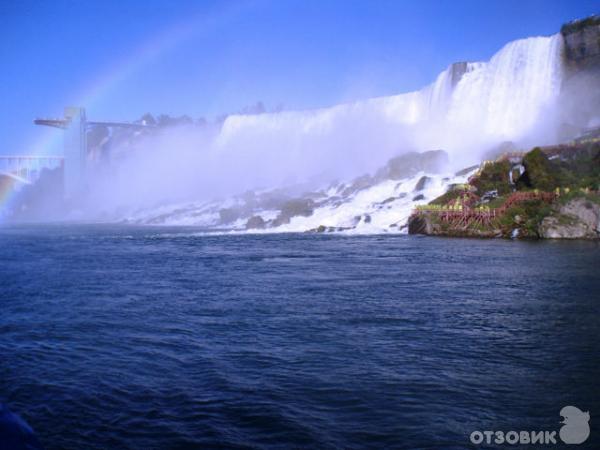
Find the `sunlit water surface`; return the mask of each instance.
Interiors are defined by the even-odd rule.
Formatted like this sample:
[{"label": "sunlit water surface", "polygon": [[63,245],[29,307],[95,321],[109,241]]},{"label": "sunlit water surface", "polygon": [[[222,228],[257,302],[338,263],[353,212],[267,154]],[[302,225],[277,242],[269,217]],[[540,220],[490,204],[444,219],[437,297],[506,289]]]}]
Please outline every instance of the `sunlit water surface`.
[{"label": "sunlit water surface", "polygon": [[473,430],[559,430],[560,408],[571,404],[591,413],[592,433],[587,446],[598,448],[600,407],[600,277],[600,245],[587,242],[512,242],[500,240],[459,240],[401,236],[330,236],[309,234],[209,236],[191,229],[140,228],[105,226],[31,226],[0,228],[0,398],[32,425],[47,449],[334,448],[465,448]]}]

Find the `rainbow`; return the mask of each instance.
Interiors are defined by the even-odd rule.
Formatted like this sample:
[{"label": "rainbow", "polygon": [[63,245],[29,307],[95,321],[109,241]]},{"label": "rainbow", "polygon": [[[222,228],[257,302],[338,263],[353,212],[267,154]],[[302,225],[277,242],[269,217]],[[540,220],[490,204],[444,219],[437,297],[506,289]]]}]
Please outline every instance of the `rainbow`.
[{"label": "rainbow", "polygon": [[[192,38],[196,38],[222,25],[230,18],[243,12],[248,4],[230,4],[218,11],[213,12],[209,15],[197,16],[169,27],[152,39],[102,73],[77,94],[73,96],[72,104],[80,105],[93,112],[95,104],[109,95],[111,90],[137,73],[150,63]],[[28,148],[35,149],[27,153],[35,156],[62,153],[62,134],[56,130],[40,130],[41,136]],[[0,177],[0,222],[4,213],[9,210],[18,190],[14,188],[14,183],[7,177]]]},{"label": "rainbow", "polygon": [[4,205],[8,206],[9,201],[14,194],[15,190],[15,183],[13,179],[9,177],[0,175],[0,221],[2,218]]}]

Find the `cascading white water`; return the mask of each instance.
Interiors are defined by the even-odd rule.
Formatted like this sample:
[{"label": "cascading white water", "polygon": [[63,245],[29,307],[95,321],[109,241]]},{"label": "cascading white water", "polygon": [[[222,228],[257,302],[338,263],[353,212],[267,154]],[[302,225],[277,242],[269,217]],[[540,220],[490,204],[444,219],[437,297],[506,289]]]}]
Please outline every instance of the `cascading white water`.
[{"label": "cascading white water", "polygon": [[[101,198],[106,198],[105,192],[119,192],[114,198],[123,198],[125,191],[135,206],[140,204],[139,198],[160,199],[163,205],[132,213],[128,220],[143,223],[183,224],[244,229],[251,215],[258,215],[266,222],[277,217],[280,210],[234,197],[241,192],[272,192],[278,188],[302,185],[303,190],[289,195],[303,195],[308,191],[317,196],[319,204],[310,215],[294,216],[289,223],[269,226],[268,230],[303,231],[323,226],[350,229],[354,232],[401,232],[413,206],[442,194],[451,183],[464,183],[469,174],[456,175],[456,171],[480,162],[483,153],[504,141],[512,141],[521,147],[552,141],[554,103],[559,95],[562,73],[561,58],[562,36],[556,36],[525,39],[509,43],[487,62],[453,64],[440,74],[433,83],[419,91],[344,104],[322,109],[254,115],[234,115],[227,118],[215,134],[201,135],[199,140],[191,139],[181,130],[166,131],[155,147],[144,148],[144,158],[135,158],[130,166],[123,164],[121,169],[127,176],[127,183],[121,185],[112,178],[103,182],[104,189],[97,189]],[[422,151],[441,148],[448,152],[454,167],[445,167],[442,173],[417,173],[403,179],[374,178],[365,186],[355,178],[369,172],[373,174],[392,158],[408,151]],[[229,208],[229,202],[243,211],[234,223],[221,218],[221,208]],[[342,194],[327,190],[334,179],[349,189],[357,180],[360,190]],[[423,176],[427,176],[427,188],[416,193],[415,186]],[[163,148],[177,149],[177,159]],[[140,161],[144,161],[148,170],[140,170]],[[152,171],[160,167],[161,176],[156,176]],[[228,201],[213,200],[220,195]],[[205,151],[199,153],[195,141]]]},{"label": "cascading white water", "polygon": [[[451,66],[439,75],[435,82],[421,90],[399,95],[371,99],[317,110],[297,111],[249,116],[236,115],[228,117],[223,125],[218,141],[220,148],[244,152],[250,151],[249,146],[265,149],[274,147],[279,149],[286,161],[301,164],[309,158],[320,160],[320,168],[325,169],[343,157],[354,162],[350,168],[372,169],[393,155],[404,150],[426,150],[440,147],[464,162],[477,160],[483,151],[503,141],[525,142],[551,114],[552,106],[559,93],[562,74],[561,56],[562,36],[558,34],[550,37],[535,37],[511,42],[494,55],[489,62],[463,64],[461,73],[457,75],[455,66]],[[552,140],[547,131],[543,135],[543,140]]]},{"label": "cascading white water", "polygon": [[478,126],[478,132],[493,139],[518,140],[534,128],[548,111],[559,94],[562,77],[561,51],[562,47],[562,36],[558,34],[551,37],[535,37],[511,42],[493,56],[490,61],[465,74],[456,87],[452,95],[451,107],[448,113],[448,121],[451,126]]}]

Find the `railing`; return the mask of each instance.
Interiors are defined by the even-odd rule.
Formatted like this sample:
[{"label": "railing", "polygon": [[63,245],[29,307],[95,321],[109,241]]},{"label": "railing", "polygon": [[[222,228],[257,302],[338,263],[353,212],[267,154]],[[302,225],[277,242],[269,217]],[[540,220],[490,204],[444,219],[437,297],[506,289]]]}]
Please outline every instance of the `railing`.
[{"label": "railing", "polygon": [[508,209],[518,203],[533,200],[539,200],[551,202],[560,194],[560,190],[553,192],[542,192],[537,191],[517,192],[512,193],[507,199],[501,207],[497,208],[490,208],[484,205],[473,208],[458,201],[454,204],[440,205],[421,205],[416,207],[413,211],[413,215],[420,215],[426,213],[433,213],[438,215],[442,221],[453,223],[456,226],[461,226],[466,227],[473,224],[490,224],[495,220],[505,214]]}]

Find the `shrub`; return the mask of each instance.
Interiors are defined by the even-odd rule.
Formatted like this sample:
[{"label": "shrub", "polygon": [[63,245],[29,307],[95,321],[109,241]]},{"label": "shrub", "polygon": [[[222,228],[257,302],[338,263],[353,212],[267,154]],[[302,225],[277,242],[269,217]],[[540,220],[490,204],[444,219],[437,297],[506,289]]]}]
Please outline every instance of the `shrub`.
[{"label": "shrub", "polygon": [[511,163],[508,161],[500,161],[486,164],[477,178],[473,180],[471,184],[477,188],[478,194],[481,195],[488,191],[497,190],[499,195],[503,195],[509,193],[511,190],[509,179],[509,172],[511,168]]},{"label": "shrub", "polygon": [[538,189],[545,191],[551,191],[560,185],[559,169],[553,167],[552,163],[541,150],[538,146],[524,156],[523,161],[526,171],[519,180],[519,187],[526,187]]}]

